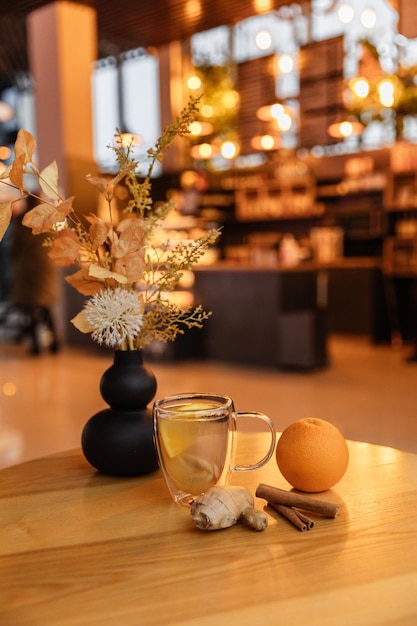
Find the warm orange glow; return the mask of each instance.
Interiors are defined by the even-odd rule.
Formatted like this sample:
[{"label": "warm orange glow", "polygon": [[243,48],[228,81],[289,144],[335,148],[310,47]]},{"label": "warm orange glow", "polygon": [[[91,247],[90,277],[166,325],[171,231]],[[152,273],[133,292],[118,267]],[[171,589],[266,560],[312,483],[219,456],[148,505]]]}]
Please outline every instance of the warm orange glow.
[{"label": "warm orange glow", "polygon": [[14,116],[14,111],[11,105],[3,101],[0,101],[0,122],[2,123],[10,121]]},{"label": "warm orange glow", "polygon": [[227,159],[232,159],[236,157],[238,153],[238,146],[235,142],[231,141],[225,141],[221,146],[221,147],[220,151],[223,157]]},{"label": "warm orange glow", "polygon": [[281,131],[287,131],[291,128],[292,124],[292,117],[287,113],[285,113],[277,119],[277,128]]},{"label": "warm orange glow", "polygon": [[189,0],[186,2],[185,9],[185,13],[187,18],[191,20],[200,18],[202,14],[202,9],[200,0]]},{"label": "warm orange glow", "polygon": [[170,302],[184,309],[193,306],[194,302],[194,297],[192,291],[183,291],[179,290],[174,292],[166,292],[164,295]]},{"label": "warm orange glow", "polygon": [[369,29],[373,28],[375,26],[377,19],[377,15],[375,10],[370,8],[366,8],[362,13],[360,19],[362,26]]},{"label": "warm orange glow", "polygon": [[211,144],[207,143],[202,143],[192,147],[190,152],[192,157],[196,159],[208,160],[214,157],[218,153],[218,149]]},{"label": "warm orange glow", "polygon": [[211,123],[205,122],[193,121],[189,126],[189,130],[191,135],[194,136],[202,136],[211,134],[213,131],[213,127]]},{"label": "warm orange glow", "polygon": [[271,118],[278,120],[285,114],[285,110],[284,106],[278,103],[273,105],[269,108]]},{"label": "warm orange glow", "polygon": [[388,79],[384,79],[379,83],[377,88],[380,102],[381,102],[382,106],[387,107],[391,107],[394,105],[395,95],[395,88],[392,82]]},{"label": "warm orange glow", "polygon": [[12,396],[16,394],[16,387],[15,383],[11,382],[5,382],[3,385],[2,390],[4,395],[7,396]]},{"label": "warm orange glow", "polygon": [[224,106],[228,109],[234,109],[239,103],[239,93],[234,90],[229,90],[231,91],[226,91],[222,96],[222,102]]},{"label": "warm orange glow", "polygon": [[370,89],[368,81],[362,77],[357,77],[359,78],[352,79],[349,84],[353,92],[357,97],[362,99],[367,97],[369,93],[369,89]]},{"label": "warm orange glow", "polygon": [[273,0],[254,0],[253,3],[254,9],[256,13],[260,13],[269,12],[273,10],[274,6]]},{"label": "warm orange glow", "polygon": [[352,22],[354,15],[354,10],[352,6],[349,4],[345,3],[341,5],[340,4],[338,11],[338,17],[340,21],[344,24],[347,24]]},{"label": "warm orange glow", "polygon": [[256,116],[259,120],[264,121],[270,121],[272,118],[272,106],[281,107],[283,106],[279,104],[277,105],[266,105],[259,108],[256,112]]},{"label": "warm orange glow", "polygon": [[256,136],[251,139],[251,146],[256,150],[270,151],[278,149],[280,147],[280,143],[279,139],[267,134],[260,136]]},{"label": "warm orange glow", "polygon": [[347,121],[341,123],[339,127],[341,135],[345,137],[351,136],[353,132],[353,127],[351,123]]},{"label": "warm orange glow", "polygon": [[201,107],[201,115],[204,117],[209,118],[213,117],[214,113],[213,107],[209,105],[206,104]]},{"label": "warm orange glow", "polygon": [[293,59],[290,55],[286,54],[284,54],[279,57],[278,62],[278,68],[280,72],[284,74],[290,74],[294,67],[294,63]]},{"label": "warm orange glow", "polygon": [[187,170],[183,172],[182,173],[180,179],[180,184],[182,189],[190,189],[194,187],[197,183],[198,181],[198,175],[196,171],[192,170]]},{"label": "warm orange glow", "polygon": [[0,160],[6,160],[10,157],[11,153],[11,149],[7,146],[0,146]]},{"label": "warm orange glow", "polygon": [[265,29],[259,31],[256,35],[255,42],[257,47],[261,50],[267,50],[271,47],[272,43],[272,39],[271,35],[269,31]]},{"label": "warm orange glow", "polygon": [[287,130],[291,126],[292,120],[294,116],[294,111],[290,106],[277,103],[272,104],[274,105],[267,105],[262,107],[257,110],[256,114],[257,118],[262,121],[266,121],[277,120],[278,126],[281,130]]},{"label": "warm orange glow", "polygon": [[342,120],[344,121],[336,122],[328,127],[328,133],[331,137],[342,139],[361,134],[363,130],[363,126],[361,123],[354,120]]},{"label": "warm orange glow", "polygon": [[122,146],[126,148],[130,146],[130,147],[134,147],[142,145],[143,141],[142,137],[134,133],[124,132],[125,133],[121,133],[120,137]]},{"label": "warm orange glow", "polygon": [[200,88],[202,83],[201,84],[201,80],[197,75],[193,75],[188,78],[187,83],[187,87],[191,90],[196,90]]},{"label": "warm orange glow", "polygon": [[181,277],[179,281],[178,286],[184,289],[190,289],[192,288],[194,284],[195,278],[194,272],[193,272],[189,270],[182,270]]}]

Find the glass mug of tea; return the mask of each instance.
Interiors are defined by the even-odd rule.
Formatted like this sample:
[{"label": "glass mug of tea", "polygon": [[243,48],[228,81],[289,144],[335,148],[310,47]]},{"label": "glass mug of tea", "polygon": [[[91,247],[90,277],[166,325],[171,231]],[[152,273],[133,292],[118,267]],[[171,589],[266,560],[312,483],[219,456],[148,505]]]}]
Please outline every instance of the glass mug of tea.
[{"label": "glass mug of tea", "polygon": [[[230,472],[254,470],[266,464],[274,452],[276,436],[273,423],[266,415],[256,412],[236,412],[231,397],[207,393],[185,393],[171,396],[155,401],[153,408],[154,434],[159,463],[172,498],[179,504],[188,505],[197,497],[213,485],[227,483]],[[262,420],[268,426],[270,433],[270,441],[269,448],[264,457],[256,463],[241,466],[234,463],[236,444],[237,424],[241,419],[250,417]]]}]

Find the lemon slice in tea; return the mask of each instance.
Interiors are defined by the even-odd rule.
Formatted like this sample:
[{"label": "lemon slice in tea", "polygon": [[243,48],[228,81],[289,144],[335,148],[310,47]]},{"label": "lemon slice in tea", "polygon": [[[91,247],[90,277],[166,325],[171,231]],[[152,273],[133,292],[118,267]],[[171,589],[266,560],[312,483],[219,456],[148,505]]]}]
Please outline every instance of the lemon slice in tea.
[{"label": "lemon slice in tea", "polygon": [[[159,424],[160,439],[168,457],[172,458],[178,456],[191,447],[196,445],[200,428],[201,428],[196,415],[193,415],[193,411],[206,410],[210,410],[216,406],[206,402],[195,402],[182,406],[176,407],[177,414],[169,419],[160,419]],[[194,422],[193,417],[196,418]]]}]

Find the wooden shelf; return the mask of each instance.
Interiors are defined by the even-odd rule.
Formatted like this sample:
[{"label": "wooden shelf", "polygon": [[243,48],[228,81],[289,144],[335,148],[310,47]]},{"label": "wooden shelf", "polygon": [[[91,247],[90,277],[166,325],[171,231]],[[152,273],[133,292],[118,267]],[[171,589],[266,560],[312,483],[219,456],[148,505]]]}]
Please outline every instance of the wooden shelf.
[{"label": "wooden shelf", "polygon": [[407,212],[413,212],[417,211],[417,197],[416,200],[415,204],[403,206],[403,205],[390,204],[390,205],[384,207],[385,211],[388,212],[394,213]]},{"label": "wooden shelf", "polygon": [[324,207],[316,203],[316,188],[314,179],[309,176],[301,177],[265,180],[261,185],[251,188],[240,189],[235,192],[236,210],[236,217],[238,221],[258,221],[263,220],[268,221],[286,219],[299,219],[315,217],[324,213]]},{"label": "wooden shelf", "polygon": [[417,239],[414,237],[389,237],[384,241],[383,258],[383,263],[385,272],[392,275],[413,276],[417,276]]},{"label": "wooden shelf", "polygon": [[392,172],[387,182],[387,187],[385,197],[385,208],[388,210],[398,211],[417,208],[417,174],[413,171],[404,171],[402,172]]}]

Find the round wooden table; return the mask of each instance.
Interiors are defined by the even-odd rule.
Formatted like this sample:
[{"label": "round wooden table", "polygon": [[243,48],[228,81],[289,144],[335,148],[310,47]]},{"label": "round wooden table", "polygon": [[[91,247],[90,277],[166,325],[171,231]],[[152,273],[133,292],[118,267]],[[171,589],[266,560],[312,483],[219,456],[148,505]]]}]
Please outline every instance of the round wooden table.
[{"label": "round wooden table", "polygon": [[[401,626],[417,624],[417,456],[390,448],[350,441],[350,468],[336,487],[315,497],[340,504],[336,519],[314,517],[315,528],[302,533],[268,507],[269,526],[264,532],[255,532],[240,524],[223,531],[204,532],[195,528],[188,511],[171,502],[160,472],[142,478],[122,479],[98,475],[77,450],[31,461],[0,471],[0,625],[5,626],[189,626],[281,624]],[[233,482],[254,489],[261,482],[289,489],[273,461],[258,471],[235,474]],[[239,449],[256,457],[265,445],[264,434],[239,434]],[[267,502],[256,498],[257,508],[263,508]]]}]

